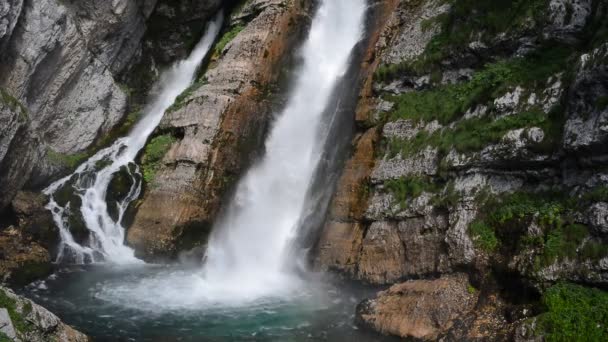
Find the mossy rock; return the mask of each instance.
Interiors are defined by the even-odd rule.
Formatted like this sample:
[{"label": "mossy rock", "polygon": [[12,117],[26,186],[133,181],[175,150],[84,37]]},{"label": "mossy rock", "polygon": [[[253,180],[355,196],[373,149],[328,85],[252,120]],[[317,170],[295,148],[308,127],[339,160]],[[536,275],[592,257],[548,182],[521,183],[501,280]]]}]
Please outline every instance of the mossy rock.
[{"label": "mossy rock", "polygon": [[50,275],[53,271],[53,267],[50,260],[30,260],[23,263],[18,269],[13,271],[9,281],[12,286],[24,286],[29,284],[39,279],[42,279]]},{"label": "mossy rock", "polygon": [[133,185],[140,180],[134,179],[135,171],[135,164],[129,164],[131,165],[121,167],[119,171],[114,174],[108,186],[108,190],[106,194],[106,200],[108,213],[114,221],[118,220],[119,214],[118,204],[126,199]]}]

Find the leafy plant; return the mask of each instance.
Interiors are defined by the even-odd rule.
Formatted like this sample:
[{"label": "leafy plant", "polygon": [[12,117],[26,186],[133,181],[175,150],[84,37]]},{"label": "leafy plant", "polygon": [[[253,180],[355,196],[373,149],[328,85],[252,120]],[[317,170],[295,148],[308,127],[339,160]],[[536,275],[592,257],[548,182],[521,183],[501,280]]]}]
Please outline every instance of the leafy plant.
[{"label": "leafy plant", "polygon": [[469,233],[475,246],[476,247],[483,250],[487,252],[492,252],[496,250],[499,244],[499,242],[495,234],[493,228],[481,221],[474,221],[469,227]]},{"label": "leafy plant", "polygon": [[539,319],[540,326],[543,331],[546,341],[551,342],[604,341],[608,340],[608,293],[598,289],[565,283],[560,283],[550,288],[543,294],[542,299],[546,312],[541,315]]},{"label": "leafy plant", "polygon": [[405,208],[407,201],[420,196],[424,192],[436,192],[440,189],[439,186],[422,177],[401,177],[403,178],[389,180],[384,183],[387,190],[391,192],[402,208]]}]

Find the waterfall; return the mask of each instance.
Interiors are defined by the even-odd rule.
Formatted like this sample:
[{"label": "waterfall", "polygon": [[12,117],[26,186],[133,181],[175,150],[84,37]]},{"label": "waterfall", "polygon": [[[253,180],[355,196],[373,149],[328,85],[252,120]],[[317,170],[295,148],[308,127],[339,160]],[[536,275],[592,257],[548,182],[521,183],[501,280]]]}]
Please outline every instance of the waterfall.
[{"label": "waterfall", "polygon": [[[159,124],[166,110],[173,104],[177,97],[189,87],[194,80],[197,69],[213,45],[222,26],[223,14],[219,13],[208,26],[205,34],[187,59],[179,62],[162,74],[158,85],[159,91],[157,96],[144,110],[145,115],[135,126],[128,136],[116,140],[113,145],[98,152],[77,168],[74,173],[52,184],[43,192],[51,197],[47,207],[52,212],[54,220],[60,231],[60,245],[58,251],[57,262],[89,263],[103,261],[107,261],[119,264],[142,262],[135,258],[133,249],[124,245],[125,231],[121,223],[125,212],[130,203],[139,197],[141,188],[141,174],[134,160],[139,152],[145,145],[148,138]],[[124,172],[129,179],[130,187],[124,197],[117,201],[114,218],[109,214],[106,199],[109,184],[118,172]],[[87,241],[76,241],[70,226],[74,222],[70,219],[80,214],[88,231]],[[78,200],[58,200],[58,193],[66,191],[75,195]]]},{"label": "waterfall", "polygon": [[324,115],[338,83],[348,69],[351,53],[363,34],[366,5],[365,0],[323,0],[313,20],[309,35],[300,52],[303,63],[296,76],[284,110],[278,114],[265,145],[265,156],[251,168],[238,185],[235,196],[226,213],[214,228],[209,242],[203,273],[207,289],[213,291],[215,283],[220,291],[230,296],[239,295],[254,298],[279,291],[287,287],[285,283],[294,280],[287,264],[292,244],[305,211],[307,195],[320,160],[329,130],[322,126],[329,121]]}]

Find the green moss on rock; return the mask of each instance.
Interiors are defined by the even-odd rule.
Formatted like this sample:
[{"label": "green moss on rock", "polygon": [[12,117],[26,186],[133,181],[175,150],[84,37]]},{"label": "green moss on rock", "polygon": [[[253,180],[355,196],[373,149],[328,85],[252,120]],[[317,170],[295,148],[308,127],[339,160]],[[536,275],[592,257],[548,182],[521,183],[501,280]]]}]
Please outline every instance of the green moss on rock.
[{"label": "green moss on rock", "polygon": [[169,150],[171,146],[176,140],[171,134],[165,134],[152,138],[146,146],[144,152],[142,159],[143,176],[145,181],[149,184],[153,182],[157,171],[160,168],[162,159]]},{"label": "green moss on rock", "polygon": [[[4,290],[0,289],[0,307],[5,308],[8,312],[12,322],[15,328],[19,334],[25,334],[33,329],[32,325],[25,317],[32,309],[31,304],[27,307],[19,309],[16,301],[7,294]],[[29,306],[29,312],[27,311]]]}]

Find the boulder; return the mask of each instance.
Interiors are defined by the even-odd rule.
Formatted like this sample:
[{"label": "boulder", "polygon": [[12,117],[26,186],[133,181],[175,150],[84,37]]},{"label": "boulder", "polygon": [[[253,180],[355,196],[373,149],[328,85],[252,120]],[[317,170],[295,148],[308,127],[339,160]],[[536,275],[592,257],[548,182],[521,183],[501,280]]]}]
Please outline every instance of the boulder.
[{"label": "boulder", "polygon": [[428,341],[433,340],[450,329],[459,319],[468,314],[474,309],[478,296],[477,291],[471,290],[466,274],[456,274],[442,277],[436,280],[416,280],[394,285],[387,290],[379,293],[376,298],[363,301],[357,306],[356,321],[358,325],[367,328],[386,334],[394,335],[405,338],[414,338]]},{"label": "boulder", "polygon": [[[14,331],[17,338],[16,341],[39,342],[55,341],[60,342],[88,342],[89,338],[84,334],[64,323],[55,315],[32,301],[26,298],[17,295],[9,289],[0,286],[0,308],[4,308],[8,314],[8,323],[14,327]],[[0,311],[0,324],[5,317],[1,313],[4,311]]]}]

